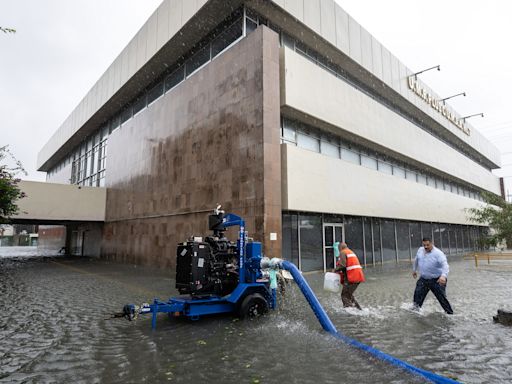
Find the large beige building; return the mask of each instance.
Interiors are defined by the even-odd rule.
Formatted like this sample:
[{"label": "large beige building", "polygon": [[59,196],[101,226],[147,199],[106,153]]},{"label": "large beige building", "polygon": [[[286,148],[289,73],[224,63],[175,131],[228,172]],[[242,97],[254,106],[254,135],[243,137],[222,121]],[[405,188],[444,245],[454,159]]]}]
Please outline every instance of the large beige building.
[{"label": "large beige building", "polygon": [[48,172],[48,181],[106,188],[106,214],[99,253],[106,258],[173,267],[176,243],[194,234],[207,232],[206,213],[218,203],[247,220],[250,236],[263,242],[266,255],[289,258],[306,271],[328,268],[333,264],[332,242],[345,239],[368,265],[411,259],[423,236],[429,236],[449,255],[472,250],[482,229],[469,223],[464,210],[479,205],[482,190],[500,194],[500,180],[490,172],[501,165],[498,150],[391,53],[332,0],[165,0],[102,76],[39,153],[39,170]]}]

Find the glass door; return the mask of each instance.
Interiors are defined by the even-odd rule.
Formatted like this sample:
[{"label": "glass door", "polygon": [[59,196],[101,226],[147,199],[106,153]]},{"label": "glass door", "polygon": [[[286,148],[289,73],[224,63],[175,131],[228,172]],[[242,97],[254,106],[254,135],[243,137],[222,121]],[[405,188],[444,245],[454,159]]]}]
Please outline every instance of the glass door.
[{"label": "glass door", "polygon": [[335,261],[334,250],[333,245],[337,242],[343,242],[344,240],[343,225],[338,223],[323,223],[323,250],[324,268],[324,272],[329,271],[333,269],[335,265]]}]

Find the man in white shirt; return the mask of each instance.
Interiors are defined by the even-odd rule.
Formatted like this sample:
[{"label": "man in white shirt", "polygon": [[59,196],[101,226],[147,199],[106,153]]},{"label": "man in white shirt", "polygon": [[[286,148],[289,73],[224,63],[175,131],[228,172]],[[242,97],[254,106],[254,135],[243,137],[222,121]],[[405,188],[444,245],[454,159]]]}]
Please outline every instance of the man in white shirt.
[{"label": "man in white shirt", "polygon": [[446,289],[447,279],[449,272],[449,267],[445,254],[439,249],[434,246],[430,238],[426,237],[422,239],[423,246],[418,249],[413,266],[413,277],[416,278],[418,271],[420,276],[417,282],[414,294],[414,304],[417,309],[421,307],[429,291],[433,293],[447,314],[453,314],[452,308],[446,296]]}]

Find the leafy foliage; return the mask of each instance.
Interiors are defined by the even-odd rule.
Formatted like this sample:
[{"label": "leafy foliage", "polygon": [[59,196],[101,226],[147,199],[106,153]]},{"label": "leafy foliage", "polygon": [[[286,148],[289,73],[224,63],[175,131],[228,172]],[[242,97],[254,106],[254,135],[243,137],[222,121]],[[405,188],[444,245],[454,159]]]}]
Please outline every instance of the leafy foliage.
[{"label": "leafy foliage", "polygon": [[485,245],[495,246],[504,241],[506,242],[508,247],[512,247],[512,204],[507,202],[500,196],[487,192],[483,192],[482,195],[486,204],[486,205],[479,208],[473,208],[466,210],[469,214],[470,219],[482,224],[488,224],[493,231],[484,239]]},{"label": "leafy foliage", "polygon": [[0,31],[6,33],[16,33],[16,30],[12,28],[0,27]]},{"label": "leafy foliage", "polygon": [[[17,200],[26,197],[25,193],[20,190],[18,184],[20,180],[15,177],[19,172],[27,174],[22,165],[21,162],[16,159],[9,150],[7,145],[2,147],[0,147],[0,223],[7,221],[8,218],[18,212],[18,207],[16,203]],[[9,166],[3,162],[9,157],[14,163],[14,166]]]}]

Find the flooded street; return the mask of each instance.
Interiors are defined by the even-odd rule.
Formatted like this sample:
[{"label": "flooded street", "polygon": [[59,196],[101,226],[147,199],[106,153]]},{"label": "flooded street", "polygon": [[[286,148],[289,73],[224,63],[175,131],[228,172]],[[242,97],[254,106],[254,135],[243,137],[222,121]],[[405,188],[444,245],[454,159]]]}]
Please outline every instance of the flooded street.
[{"label": "flooded street", "polygon": [[[123,319],[108,319],[111,313],[120,311],[125,303],[142,303],[156,297],[164,299],[176,294],[173,277],[161,270],[110,263],[94,259],[59,257],[30,257],[36,250],[25,248],[0,249],[0,254],[21,257],[0,257],[1,316],[0,324],[0,383],[107,383],[164,382],[187,383],[213,382],[232,383],[420,383],[424,381],[376,360],[342,343],[324,332],[297,287],[289,284],[285,297],[279,300],[279,310],[254,321],[239,321],[230,317],[203,318],[196,322],[171,320],[160,314],[156,331],[152,331],[149,317],[130,322]],[[361,312],[342,309],[339,295],[322,291],[323,274],[308,275],[307,279],[340,332],[419,367],[469,383],[489,383],[508,382],[512,376],[512,329],[493,323],[492,318],[498,308],[512,308],[511,287],[512,261],[497,268],[498,262],[476,269],[472,260],[449,259],[451,270],[447,293],[455,312],[453,316],[446,316],[432,294],[428,296],[422,312],[417,315],[408,311],[415,283],[406,265],[388,270],[377,268],[366,270],[367,280],[356,292],[357,299],[364,308]]]}]

